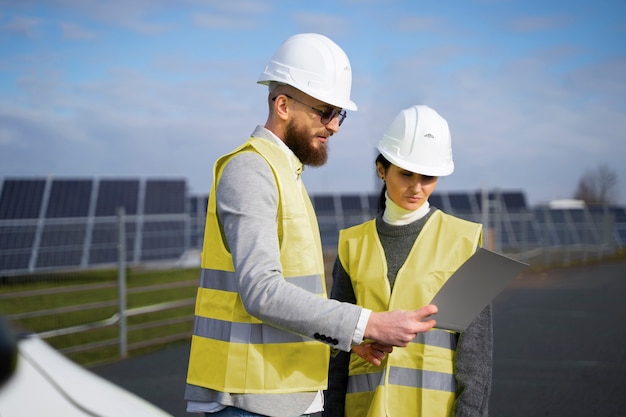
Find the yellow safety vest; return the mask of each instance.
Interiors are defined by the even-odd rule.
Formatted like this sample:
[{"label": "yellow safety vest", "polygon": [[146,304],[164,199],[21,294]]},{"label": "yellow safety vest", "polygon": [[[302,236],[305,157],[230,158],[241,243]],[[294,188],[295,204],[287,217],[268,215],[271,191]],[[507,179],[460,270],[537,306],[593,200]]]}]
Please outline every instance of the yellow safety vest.
[{"label": "yellow safety vest", "polygon": [[[376,311],[385,311],[397,309],[412,310],[427,305],[447,280],[475,251],[482,242],[482,226],[445,214],[438,210],[431,215],[418,236],[406,260],[398,272],[392,293],[388,278],[385,254],[376,230],[375,219],[342,231],[339,238],[339,256],[342,266],[351,278],[356,297],[357,304]],[[345,410],[346,417],[406,417],[411,416],[434,417],[451,416],[454,406],[456,383],[454,376],[454,361],[458,333],[438,329],[434,329],[425,333],[421,333],[405,348],[396,348],[380,366],[376,367],[363,360],[355,354],[351,355]]]},{"label": "yellow safety vest", "polygon": [[269,325],[247,313],[236,287],[233,260],[226,246],[217,215],[215,198],[216,186],[228,161],[240,152],[256,152],[266,159],[273,172],[277,184],[279,200],[278,213],[278,232],[282,270],[285,280],[322,297],[326,296],[322,250],[318,226],[313,207],[303,185],[297,182],[283,150],[269,141],[252,137],[243,145],[218,160],[214,167],[214,183],[209,197],[202,260],[202,269],[195,309],[195,319],[191,347],[187,383],[229,393],[286,393],[326,389],[329,347],[322,343]]}]

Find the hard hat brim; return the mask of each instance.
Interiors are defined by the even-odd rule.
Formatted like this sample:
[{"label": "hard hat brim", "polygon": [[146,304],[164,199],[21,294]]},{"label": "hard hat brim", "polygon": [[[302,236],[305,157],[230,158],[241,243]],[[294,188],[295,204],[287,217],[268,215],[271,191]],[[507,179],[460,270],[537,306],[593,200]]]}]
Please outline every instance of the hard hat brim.
[{"label": "hard hat brim", "polygon": [[301,91],[307,95],[325,103],[331,106],[347,110],[354,111],[358,111],[358,106],[352,100],[344,101],[340,101],[336,99],[322,95],[310,90],[308,91],[302,87],[298,88],[283,80],[277,78],[271,79],[266,74],[262,74],[260,78],[256,83],[263,85],[268,85],[272,82],[276,82],[288,85]]},{"label": "hard hat brim", "polygon": [[447,164],[443,166],[429,166],[421,164],[415,164],[396,157],[379,146],[377,148],[382,155],[391,163],[403,169],[417,174],[440,177],[451,175],[455,171],[454,163],[451,161]]}]

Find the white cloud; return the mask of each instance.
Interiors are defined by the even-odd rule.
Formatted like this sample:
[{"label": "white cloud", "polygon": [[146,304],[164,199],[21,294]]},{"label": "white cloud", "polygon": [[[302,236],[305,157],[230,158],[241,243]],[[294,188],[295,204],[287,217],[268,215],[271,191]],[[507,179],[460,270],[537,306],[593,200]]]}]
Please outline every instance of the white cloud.
[{"label": "white cloud", "polygon": [[11,19],[9,22],[5,23],[0,27],[4,32],[29,38],[35,38],[40,35],[39,28],[40,30],[41,19],[35,18],[33,17],[19,16]]},{"label": "white cloud", "polygon": [[244,28],[248,29],[261,28],[261,23],[253,18],[239,15],[235,16],[227,16],[213,12],[199,12],[193,14],[193,21],[197,26],[206,28],[224,30],[229,32],[242,30]]},{"label": "white cloud", "polygon": [[81,25],[73,23],[62,22],[60,23],[63,34],[63,37],[67,39],[80,40],[86,40],[93,39],[97,37],[96,33],[86,28]]},{"label": "white cloud", "polygon": [[509,21],[503,26],[508,29],[519,32],[538,32],[557,29],[570,25],[574,20],[573,16],[564,15],[550,16],[536,15],[532,16],[526,15],[528,16],[520,16]]}]

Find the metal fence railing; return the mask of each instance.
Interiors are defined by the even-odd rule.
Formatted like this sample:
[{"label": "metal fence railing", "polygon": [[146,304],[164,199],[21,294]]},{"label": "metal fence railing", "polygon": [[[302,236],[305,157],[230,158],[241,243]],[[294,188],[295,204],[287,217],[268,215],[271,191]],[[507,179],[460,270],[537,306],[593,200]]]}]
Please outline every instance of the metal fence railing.
[{"label": "metal fence railing", "polygon": [[[195,299],[192,295],[197,285],[197,280],[186,280],[179,282],[140,286],[128,290],[129,294],[145,298],[146,294],[164,291],[171,294],[174,289],[185,289],[177,299],[166,301],[148,301],[148,304],[119,310],[119,300],[116,283],[75,285],[58,287],[54,283],[50,283],[43,289],[14,292],[0,291],[0,303],[4,304],[0,311],[5,318],[17,329],[36,334],[47,341],[61,352],[81,363],[87,364],[126,357],[129,352],[135,352],[144,348],[157,346],[174,341],[190,339],[193,317],[193,305]],[[40,300],[45,297],[49,301],[45,304],[56,306],[49,308],[36,308],[32,300]],[[26,309],[16,312],[16,304],[28,303]],[[93,298],[93,292],[98,292],[102,295],[91,301],[80,301]],[[130,320],[130,325],[121,326],[122,320]]]}]

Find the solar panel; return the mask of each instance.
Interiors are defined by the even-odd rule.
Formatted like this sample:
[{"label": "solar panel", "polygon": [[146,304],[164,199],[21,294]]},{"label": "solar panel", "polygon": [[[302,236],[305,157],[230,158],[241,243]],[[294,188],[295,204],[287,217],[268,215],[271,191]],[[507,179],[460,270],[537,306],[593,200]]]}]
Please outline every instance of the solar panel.
[{"label": "solar panel", "polygon": [[335,213],[334,198],[332,195],[316,195],[312,197],[312,200],[316,213]]},{"label": "solar panel", "polygon": [[517,211],[527,209],[525,197],[523,192],[503,192],[501,195],[504,204],[508,211]]},{"label": "solar panel", "polygon": [[0,271],[4,272],[11,271],[23,271],[27,270],[29,265],[31,255],[30,250],[26,252],[14,253],[7,253],[9,252],[0,253]]},{"label": "solar panel", "polygon": [[319,228],[323,247],[326,248],[336,249],[338,242],[338,234],[340,227],[337,223],[334,216],[327,216],[319,218]]},{"label": "solar panel", "polygon": [[361,195],[341,195],[340,198],[341,203],[344,213],[347,211],[362,211],[363,209],[361,199]]},{"label": "solar panel", "polygon": [[98,191],[95,213],[96,216],[116,216],[119,207],[124,207],[126,215],[133,215],[137,214],[139,193],[139,180],[107,179],[100,181]]},{"label": "solar panel", "polygon": [[369,204],[369,211],[375,214],[379,211],[379,203],[380,195],[378,194],[370,194],[367,199]]},{"label": "solar panel", "polygon": [[86,232],[86,220],[79,222],[48,223],[44,225],[38,252],[37,261],[37,268],[62,267],[75,267],[80,265],[83,252],[84,241]]},{"label": "solar panel", "polygon": [[433,193],[429,198],[429,204],[434,207],[443,210],[443,203],[442,196],[439,194]]},{"label": "solar panel", "polygon": [[13,251],[26,249],[30,251],[32,247],[33,242],[36,229],[36,225],[6,225],[4,226],[0,226],[0,250],[8,250]]},{"label": "solar panel", "polygon": [[513,220],[511,223],[512,232],[515,240],[512,244],[512,246],[519,245],[523,248],[538,244],[538,237],[536,233],[532,223],[526,220],[518,220],[520,221]]},{"label": "solar panel", "polygon": [[46,213],[46,218],[85,217],[88,215],[93,180],[83,180],[57,179],[52,182],[49,201]]},{"label": "solar panel", "polygon": [[562,223],[566,222],[566,216],[565,218],[567,211],[564,209],[552,209],[549,211],[549,215],[552,221],[558,223]]},{"label": "solar panel", "polygon": [[202,197],[192,197],[188,199],[189,203],[189,210],[190,214],[194,215],[198,213],[200,209],[200,198]]},{"label": "solar panel", "polygon": [[[498,203],[502,202],[506,208],[506,202],[502,201],[500,197],[503,197],[503,193],[499,191],[493,192],[495,191],[485,191],[487,192],[482,191],[478,191],[471,193],[471,199],[475,202],[477,211],[482,213],[483,207],[483,198],[487,198],[488,202],[494,202],[494,201]],[[496,207],[491,203],[489,203],[492,209]]]},{"label": "solar panel", "polygon": [[193,216],[198,214],[203,216],[206,214],[208,206],[208,195],[203,196],[196,196],[189,199],[190,206],[189,207],[189,211]]},{"label": "solar panel", "polygon": [[146,184],[144,210],[144,214],[168,214],[185,213],[186,189],[186,185],[184,180],[147,180]]},{"label": "solar panel", "polygon": [[583,222],[586,220],[585,211],[582,209],[567,209],[566,211],[574,222]]},{"label": "solar panel", "polygon": [[143,224],[143,230],[142,251],[141,260],[174,259],[180,257],[184,250],[185,244],[184,237],[185,223],[182,221],[150,221]]},{"label": "solar panel", "polygon": [[0,198],[0,219],[34,219],[39,217],[45,186],[45,179],[6,179],[2,187]]},{"label": "solar panel", "polygon": [[29,264],[36,231],[36,225],[7,225],[5,226],[0,226],[0,271],[11,270],[27,269]]},{"label": "solar panel", "polygon": [[36,268],[46,269],[47,268],[59,268],[63,267],[68,268],[72,267],[75,268],[80,265],[83,251],[81,247],[70,249],[66,247],[62,252],[62,256],[59,256],[61,251],[57,248],[47,248],[39,251],[37,259]]},{"label": "solar panel", "polygon": [[48,223],[44,227],[40,243],[40,247],[51,247],[60,248],[78,245],[82,247],[85,238],[86,222],[74,222],[67,224],[52,224]]},{"label": "solar panel", "polygon": [[[117,262],[118,258],[118,226],[117,221],[99,221],[94,224],[92,233],[91,242],[89,248],[89,264],[93,265],[113,263]],[[132,256],[136,234],[136,226],[135,222],[125,221],[127,261],[132,261]]]},{"label": "solar panel", "polygon": [[471,206],[469,193],[449,193],[448,196],[452,210],[454,211],[469,212],[472,210],[472,206]]}]

